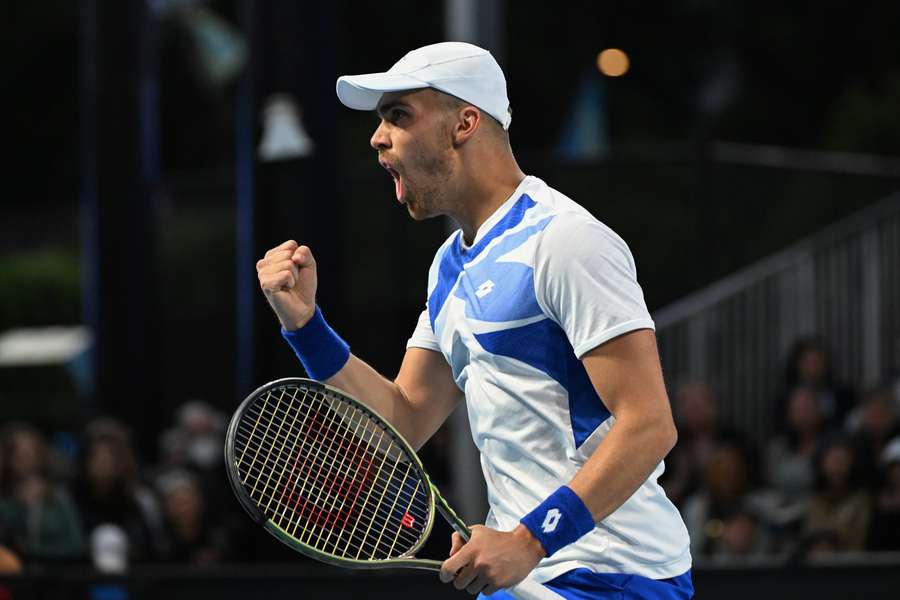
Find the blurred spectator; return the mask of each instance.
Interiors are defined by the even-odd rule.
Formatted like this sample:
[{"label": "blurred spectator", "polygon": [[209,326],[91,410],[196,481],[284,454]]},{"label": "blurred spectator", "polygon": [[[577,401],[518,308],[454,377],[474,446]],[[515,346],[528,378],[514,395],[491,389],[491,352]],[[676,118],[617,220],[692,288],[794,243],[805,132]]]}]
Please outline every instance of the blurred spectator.
[{"label": "blurred spectator", "polygon": [[224,415],[204,402],[194,400],[181,406],[177,413],[175,426],[163,433],[160,443],[165,467],[187,467],[202,472],[212,470],[221,465],[223,461],[224,434],[226,423]]},{"label": "blurred spectator", "polygon": [[900,437],[895,437],[885,448],[881,458],[879,484],[873,505],[873,512],[867,549],[874,551],[900,551]]},{"label": "blurred spectator", "polygon": [[765,552],[765,536],[760,530],[758,516],[761,504],[759,496],[754,493],[752,471],[746,450],[740,445],[726,443],[714,449],[703,470],[703,487],[684,501],[682,513],[691,538],[691,551],[695,556],[720,557],[747,552],[760,553]]},{"label": "blurred spectator", "polygon": [[163,468],[179,468],[191,471],[196,477],[202,493],[206,500],[205,508],[208,516],[219,521],[234,510],[234,502],[224,470],[224,438],[227,421],[225,415],[202,401],[193,400],[184,404],[177,410],[175,426],[164,432],[160,440]]},{"label": "blurred spectator", "polygon": [[787,401],[784,432],[771,441],[766,448],[766,482],[774,495],[769,517],[781,527],[796,523],[804,516],[809,499],[815,490],[815,457],[823,439],[825,423],[817,402],[814,390],[805,386],[797,386],[789,393]]},{"label": "blurred spectator", "polygon": [[817,493],[811,500],[804,526],[804,535],[806,539],[826,540],[828,544],[817,544],[807,549],[811,553],[859,551],[864,549],[871,513],[871,498],[868,490],[860,487],[859,464],[854,445],[847,440],[837,439],[828,444],[819,455],[816,463]]},{"label": "blurred spectator", "polygon": [[857,409],[850,415],[848,424],[858,448],[860,465],[863,475],[867,481],[874,481],[878,468],[878,463],[889,440],[900,435],[900,420],[897,415],[897,410],[891,389],[887,387],[875,387],[865,392]]},{"label": "blurred spectator", "polygon": [[0,577],[4,577],[21,574],[22,570],[22,565],[20,560],[17,555],[4,545],[0,544]]},{"label": "blurred spectator", "polygon": [[93,529],[90,535],[91,556],[94,567],[97,571],[107,574],[121,574],[127,571],[130,552],[128,537],[123,529],[116,525],[107,523],[100,525]]},{"label": "blurred spectator", "polygon": [[775,410],[776,425],[780,428],[784,427],[785,408],[789,393],[798,386],[808,387],[814,392],[820,413],[830,426],[839,426],[854,405],[854,395],[851,389],[836,380],[830,354],[824,341],[819,336],[799,339],[790,352],[785,373],[784,391],[777,400]]},{"label": "blurred spectator", "polygon": [[[744,445],[742,437],[735,431],[721,424],[718,419],[717,400],[715,392],[708,383],[699,380],[686,382],[678,386],[675,396],[675,415],[680,439],[666,459],[666,470],[660,480],[670,500],[678,506],[700,486],[706,464],[718,446],[726,442],[738,445]],[[748,451],[748,460],[754,461],[752,453]]]},{"label": "blurred spectator", "polygon": [[169,539],[166,550],[166,559],[185,564],[203,565],[220,561],[228,555],[228,535],[223,525],[209,518],[206,508],[206,502],[195,476],[185,470],[173,470],[159,477],[158,486],[163,502],[165,520]]},{"label": "blurred spectator", "polygon": [[[21,573],[22,569],[21,559],[9,548],[10,541],[5,523],[0,519],[0,577],[12,576]],[[3,466],[4,460],[3,445],[0,443],[0,475],[4,470]]]},{"label": "blurred spectator", "polygon": [[74,495],[80,509],[84,530],[90,537],[99,526],[116,525],[124,534],[127,541],[129,563],[154,560],[160,555],[164,536],[160,506],[152,491],[140,482],[138,468],[129,433],[125,426],[111,419],[102,418],[92,421],[86,429],[74,490]]},{"label": "blurred spectator", "polygon": [[8,425],[0,436],[0,443],[4,459],[0,465],[0,527],[5,529],[13,550],[20,554],[26,562],[33,560],[71,560],[83,555],[84,543],[77,510],[65,488],[53,481],[48,474],[48,448],[43,436],[34,428],[24,424]]},{"label": "blurred spectator", "polygon": [[722,522],[720,535],[716,537],[716,542],[710,553],[713,558],[720,561],[745,560],[759,559],[766,556],[771,544],[766,526],[759,518],[756,510],[746,507],[741,507],[734,513],[725,517]]}]

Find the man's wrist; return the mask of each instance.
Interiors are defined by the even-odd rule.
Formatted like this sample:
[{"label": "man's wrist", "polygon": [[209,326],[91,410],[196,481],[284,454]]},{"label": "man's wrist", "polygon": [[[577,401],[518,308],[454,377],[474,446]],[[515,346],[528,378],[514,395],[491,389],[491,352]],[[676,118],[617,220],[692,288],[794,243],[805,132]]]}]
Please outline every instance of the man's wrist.
[{"label": "man's wrist", "polygon": [[530,530],[521,523],[513,529],[511,533],[517,537],[521,545],[522,545],[533,554],[541,559],[547,556],[546,550],[540,542],[530,531]]},{"label": "man's wrist", "polygon": [[576,541],[596,527],[592,515],[578,495],[567,486],[561,486],[519,521],[542,546],[548,557],[560,549]]},{"label": "man's wrist", "polygon": [[309,377],[318,381],[324,381],[334,376],[348,361],[350,354],[348,345],[326,322],[319,308],[315,307],[313,316],[301,327],[291,332],[282,327],[282,335],[292,348],[306,371]]},{"label": "man's wrist", "polygon": [[305,313],[295,320],[286,323],[281,320],[282,329],[288,333],[292,333],[302,328],[315,316],[317,305],[313,304],[311,308]]}]

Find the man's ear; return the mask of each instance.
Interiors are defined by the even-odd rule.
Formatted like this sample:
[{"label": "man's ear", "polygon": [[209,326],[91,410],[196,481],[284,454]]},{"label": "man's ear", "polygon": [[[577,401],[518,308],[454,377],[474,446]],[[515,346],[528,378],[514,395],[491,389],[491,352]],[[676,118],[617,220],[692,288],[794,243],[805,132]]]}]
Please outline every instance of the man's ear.
[{"label": "man's ear", "polygon": [[459,147],[468,141],[474,134],[480,125],[481,121],[481,114],[479,109],[471,105],[467,105],[459,109],[451,130],[454,146]]}]

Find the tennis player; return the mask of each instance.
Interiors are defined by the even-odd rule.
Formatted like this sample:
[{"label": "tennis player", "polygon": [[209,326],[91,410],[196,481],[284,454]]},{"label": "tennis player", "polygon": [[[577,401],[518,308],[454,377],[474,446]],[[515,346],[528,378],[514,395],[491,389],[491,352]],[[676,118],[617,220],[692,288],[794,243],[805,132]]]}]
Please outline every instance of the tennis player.
[{"label": "tennis player", "polygon": [[339,77],[336,90],[340,101],[352,109],[375,110],[380,120],[370,142],[394,183],[396,199],[416,221],[446,214],[460,226],[438,249],[429,273],[426,305],[411,336],[398,376],[391,382],[349,352],[349,346],[329,327],[316,303],[317,269],[311,249],[290,240],[271,250],[257,263],[260,285],[309,376],[358,396],[389,420],[416,449],[425,443],[464,397],[474,440],[480,452],[491,507],[484,526],[475,526],[465,546],[456,533],[440,579],[468,592],[505,596],[501,590],[529,576],[567,598],[689,598],[693,595],[688,533],[677,511],[656,482],[676,435],[658,357],[653,322],[646,308],[630,250],[621,238],[574,201],[518,168],[507,137],[511,119],[504,74],[489,52],[470,44],[447,42],[412,50],[385,73]]}]

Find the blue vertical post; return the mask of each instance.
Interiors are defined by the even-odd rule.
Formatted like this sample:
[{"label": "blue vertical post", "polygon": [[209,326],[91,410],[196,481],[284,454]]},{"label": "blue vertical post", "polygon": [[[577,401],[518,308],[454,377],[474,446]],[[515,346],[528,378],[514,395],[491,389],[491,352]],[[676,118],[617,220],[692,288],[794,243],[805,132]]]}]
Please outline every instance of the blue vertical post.
[{"label": "blue vertical post", "polygon": [[242,0],[239,5],[240,21],[247,42],[248,58],[239,83],[236,110],[236,327],[236,399],[242,399],[251,389],[255,371],[254,300],[256,296],[254,215],[254,62],[255,58],[254,27],[254,6],[252,0]]},{"label": "blue vertical post", "polygon": [[96,348],[99,320],[98,249],[97,174],[97,15],[96,0],[85,0],[80,3],[79,23],[80,33],[79,57],[80,141],[80,213],[81,321],[89,329],[94,340],[88,354],[84,380],[83,414],[93,413],[96,387]]},{"label": "blue vertical post", "polygon": [[140,75],[138,97],[141,142],[141,166],[143,189],[151,218],[156,218],[155,209],[156,199],[161,173],[160,144],[159,54],[159,21],[156,7],[152,0],[142,0],[140,11],[141,16],[140,64]]}]

